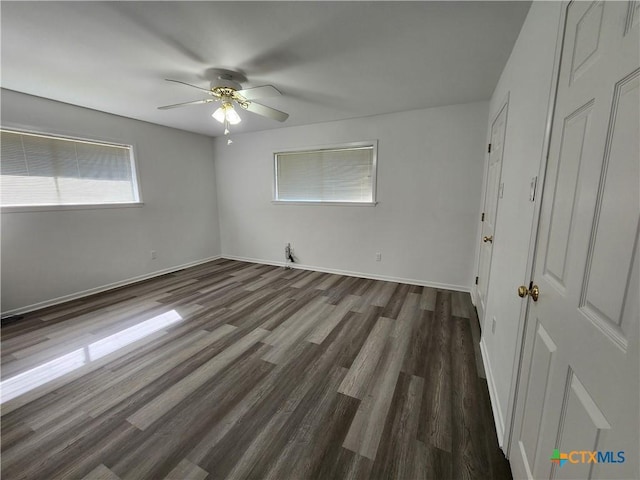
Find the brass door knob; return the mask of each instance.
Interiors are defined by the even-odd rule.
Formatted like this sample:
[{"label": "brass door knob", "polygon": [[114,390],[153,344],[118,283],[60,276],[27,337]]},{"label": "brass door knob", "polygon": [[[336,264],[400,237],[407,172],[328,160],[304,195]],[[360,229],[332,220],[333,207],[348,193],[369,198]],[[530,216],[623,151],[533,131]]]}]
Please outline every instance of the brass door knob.
[{"label": "brass door knob", "polygon": [[539,296],[539,287],[536,285],[532,285],[534,286],[530,289],[529,293],[534,302],[538,300]]},{"label": "brass door knob", "polygon": [[534,302],[538,300],[540,291],[538,285],[533,285],[530,290],[526,286],[522,285],[518,287],[518,296],[522,298],[527,297],[525,296],[530,295]]},{"label": "brass door knob", "polygon": [[488,243],[486,242],[491,243],[492,243],[493,239],[493,236],[484,236],[483,238],[483,242]]}]

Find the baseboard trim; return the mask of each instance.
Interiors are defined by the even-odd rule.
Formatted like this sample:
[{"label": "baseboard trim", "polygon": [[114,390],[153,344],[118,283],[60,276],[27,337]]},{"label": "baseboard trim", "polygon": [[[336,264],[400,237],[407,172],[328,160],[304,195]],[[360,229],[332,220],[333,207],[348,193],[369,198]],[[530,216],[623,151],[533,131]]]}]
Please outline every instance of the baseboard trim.
[{"label": "baseboard trim", "polygon": [[198,260],[184,264],[167,268],[127,279],[75,293],[51,299],[26,306],[17,308],[4,312],[0,315],[2,318],[21,314],[75,300],[99,293],[116,288],[128,285],[152,278],[170,273],[216,260],[221,258],[221,255]]},{"label": "baseboard trim", "polygon": [[222,254],[220,258],[275,266],[283,266],[287,265],[293,268],[348,276],[408,284],[428,287],[440,289],[470,293],[471,287],[434,282],[406,278],[372,274],[345,270],[334,269],[302,264],[272,261],[248,257],[244,257]]},{"label": "baseboard trim", "polygon": [[486,376],[492,410],[499,446],[504,451],[505,449],[503,444],[504,434],[504,422],[503,417],[498,400],[493,371],[486,350],[485,342],[483,337],[480,343],[480,348]]},{"label": "baseboard trim", "polygon": [[477,307],[477,303],[478,299],[477,294],[477,286],[473,286],[476,288],[470,288],[470,294],[472,302],[473,305]]}]

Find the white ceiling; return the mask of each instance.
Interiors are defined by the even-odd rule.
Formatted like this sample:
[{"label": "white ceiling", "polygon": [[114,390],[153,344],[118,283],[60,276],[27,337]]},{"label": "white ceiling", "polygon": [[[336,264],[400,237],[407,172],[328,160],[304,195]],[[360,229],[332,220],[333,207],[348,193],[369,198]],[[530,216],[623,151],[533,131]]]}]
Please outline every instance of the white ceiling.
[{"label": "white ceiling", "polygon": [[204,98],[197,90],[162,80],[172,78],[208,88],[213,67],[241,71],[247,78],[244,88],[268,84],[276,86],[284,96],[259,100],[264,104],[290,113],[290,118],[283,124],[241,111],[243,122],[234,128],[237,133],[489,99],[530,6],[530,2],[36,2],[1,2],[1,87],[163,125],[213,136],[222,135],[222,126],[210,117],[216,104],[200,105],[161,111],[158,106]]}]

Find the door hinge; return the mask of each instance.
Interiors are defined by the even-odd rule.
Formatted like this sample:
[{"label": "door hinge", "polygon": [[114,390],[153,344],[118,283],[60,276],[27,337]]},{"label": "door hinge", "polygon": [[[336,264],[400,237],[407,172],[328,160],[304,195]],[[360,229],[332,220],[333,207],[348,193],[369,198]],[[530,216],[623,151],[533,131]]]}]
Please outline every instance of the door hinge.
[{"label": "door hinge", "polygon": [[491,153],[491,149],[492,145],[490,142],[488,145],[488,153]]},{"label": "door hinge", "polygon": [[485,215],[484,211],[481,215],[481,222],[484,222],[485,218]]},{"label": "door hinge", "polygon": [[531,202],[535,202],[537,185],[537,176],[533,177],[530,184],[530,194],[529,199]]},{"label": "door hinge", "polygon": [[479,278],[477,275],[475,278],[475,284],[478,285],[479,279]]}]

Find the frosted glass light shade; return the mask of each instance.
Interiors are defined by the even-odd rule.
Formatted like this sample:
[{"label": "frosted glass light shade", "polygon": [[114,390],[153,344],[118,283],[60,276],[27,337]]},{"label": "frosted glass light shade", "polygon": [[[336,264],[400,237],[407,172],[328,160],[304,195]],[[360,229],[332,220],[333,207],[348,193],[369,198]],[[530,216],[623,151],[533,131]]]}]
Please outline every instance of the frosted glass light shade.
[{"label": "frosted glass light shade", "polygon": [[220,108],[216,109],[212,115],[212,117],[216,120],[221,123],[224,123],[225,119],[225,112],[223,108],[219,107]]},{"label": "frosted glass light shade", "polygon": [[236,112],[232,106],[230,106],[230,107],[226,109],[226,118],[227,120],[231,125],[235,125],[241,122],[241,119],[237,112]]}]

